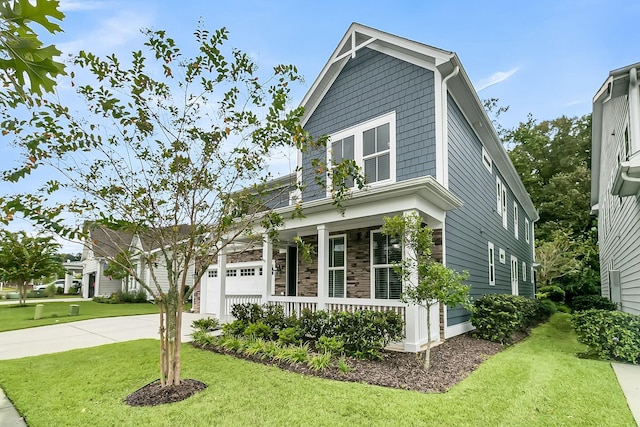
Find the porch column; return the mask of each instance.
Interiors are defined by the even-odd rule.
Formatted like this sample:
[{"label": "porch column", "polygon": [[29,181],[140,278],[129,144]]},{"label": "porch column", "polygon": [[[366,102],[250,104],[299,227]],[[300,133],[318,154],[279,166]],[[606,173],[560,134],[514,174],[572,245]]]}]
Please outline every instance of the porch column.
[{"label": "porch column", "polygon": [[265,233],[263,243],[263,252],[262,256],[263,264],[262,271],[263,269],[263,276],[264,280],[262,292],[262,304],[268,302],[269,296],[274,294],[273,283],[273,245],[269,237]]},{"label": "porch column", "polygon": [[324,310],[325,308],[328,296],[328,292],[327,285],[328,287],[329,249],[329,232],[325,224],[317,225],[318,241],[318,282],[317,289],[318,299],[317,310]]},{"label": "porch column", "polygon": [[[405,327],[406,331],[405,346],[405,351],[416,352],[420,350],[422,338],[427,338],[422,336],[421,331],[427,328],[421,326],[421,320],[420,311],[421,307],[414,304],[408,304],[405,310]],[[410,266],[410,273],[408,279],[403,279],[402,287],[403,293],[409,286],[416,286],[418,283],[418,273],[416,264],[413,261]],[[405,260],[416,260],[417,258],[414,248],[409,247],[406,243],[403,246],[403,255]],[[402,213],[405,217],[414,213],[416,211],[406,211]]]},{"label": "porch column", "polygon": [[227,323],[228,317],[226,311],[226,275],[227,267],[226,269],[227,256],[226,251],[222,248],[218,255],[218,277],[220,286],[219,293],[219,319],[221,323]]}]

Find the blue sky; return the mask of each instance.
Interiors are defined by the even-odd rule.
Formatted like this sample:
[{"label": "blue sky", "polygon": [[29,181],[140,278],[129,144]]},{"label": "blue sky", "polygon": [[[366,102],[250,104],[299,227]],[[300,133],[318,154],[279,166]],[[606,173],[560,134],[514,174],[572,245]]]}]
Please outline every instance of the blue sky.
[{"label": "blue sky", "polygon": [[[306,82],[292,92],[296,106],[315,79],[352,21],[446,50],[455,51],[482,99],[499,98],[500,104],[511,109],[500,117],[502,126],[510,128],[525,120],[530,112],[538,120],[552,119],[562,115],[575,116],[591,113],[591,99],[611,70],[640,61],[636,32],[640,19],[640,2],[630,0],[586,1],[565,0],[521,2],[517,1],[365,1],[324,1],[320,2],[282,1],[113,0],[62,0],[61,7],[67,16],[61,24],[64,33],[46,38],[66,53],[88,50],[101,55],[115,53],[122,57],[142,43],[140,28],[164,29],[182,46],[189,42],[200,18],[209,30],[225,26],[230,32],[229,45],[249,52],[261,67],[268,68],[279,63],[292,63],[305,76]],[[11,157],[2,157],[3,169],[11,166]],[[8,141],[0,138],[3,153],[8,151]],[[11,228],[26,228],[26,224],[17,224]],[[9,191],[6,186],[0,185],[0,191]]]}]

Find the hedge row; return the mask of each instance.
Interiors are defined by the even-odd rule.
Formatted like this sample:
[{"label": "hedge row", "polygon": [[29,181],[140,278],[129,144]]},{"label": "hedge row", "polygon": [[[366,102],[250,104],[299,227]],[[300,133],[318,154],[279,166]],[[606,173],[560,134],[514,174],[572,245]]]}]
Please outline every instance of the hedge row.
[{"label": "hedge row", "polygon": [[513,334],[520,331],[525,331],[530,327],[547,318],[555,312],[555,305],[549,300],[537,300],[519,296],[504,294],[486,294],[474,302],[474,309],[471,316],[471,322],[476,329],[474,334],[480,338],[504,344],[510,342]]},{"label": "hedge row", "polygon": [[591,352],[604,359],[615,359],[636,364],[640,362],[640,316],[618,311],[602,310],[591,309],[577,312],[573,315],[572,320],[579,342],[588,346]]}]

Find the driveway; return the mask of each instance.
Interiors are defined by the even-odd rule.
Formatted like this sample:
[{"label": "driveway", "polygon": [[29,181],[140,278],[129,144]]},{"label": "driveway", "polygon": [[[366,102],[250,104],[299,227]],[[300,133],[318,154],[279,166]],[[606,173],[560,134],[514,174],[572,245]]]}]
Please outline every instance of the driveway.
[{"label": "driveway", "polygon": [[[19,330],[0,333],[0,360],[4,360],[60,352],[75,349],[91,347],[107,344],[147,338],[159,339],[159,315],[155,314],[141,315],[93,319],[61,324]],[[190,335],[193,331],[190,325],[193,320],[209,316],[205,314],[193,313],[183,313],[182,338],[183,342],[191,341]]]}]

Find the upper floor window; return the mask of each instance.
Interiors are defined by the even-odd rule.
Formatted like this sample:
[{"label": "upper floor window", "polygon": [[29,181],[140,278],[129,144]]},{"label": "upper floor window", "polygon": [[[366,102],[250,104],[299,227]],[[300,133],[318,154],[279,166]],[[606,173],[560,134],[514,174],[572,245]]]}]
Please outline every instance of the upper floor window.
[{"label": "upper floor window", "polygon": [[484,147],[482,147],[482,160],[485,167],[489,172],[490,173],[492,173],[492,160],[490,156]]},{"label": "upper floor window", "polygon": [[[366,183],[374,185],[378,183],[394,182],[396,175],[396,161],[395,156],[396,136],[395,111],[339,132],[331,136],[327,154],[328,164],[337,163],[343,160],[354,160],[362,170]],[[349,178],[346,183],[348,188],[354,185],[353,179]]]},{"label": "upper floor window", "polygon": [[519,217],[518,206],[516,201],[515,200],[513,206],[514,226],[514,236],[517,240],[519,237]]},{"label": "upper floor window", "polygon": [[528,219],[526,217],[525,220],[525,240],[528,244],[530,241],[530,223]]}]

